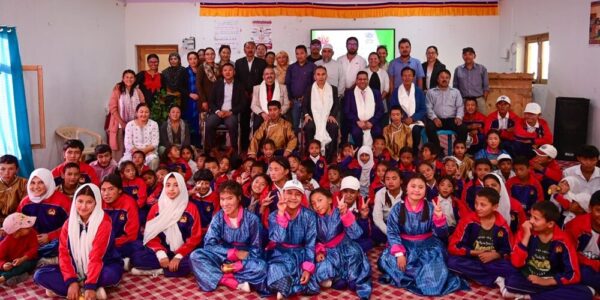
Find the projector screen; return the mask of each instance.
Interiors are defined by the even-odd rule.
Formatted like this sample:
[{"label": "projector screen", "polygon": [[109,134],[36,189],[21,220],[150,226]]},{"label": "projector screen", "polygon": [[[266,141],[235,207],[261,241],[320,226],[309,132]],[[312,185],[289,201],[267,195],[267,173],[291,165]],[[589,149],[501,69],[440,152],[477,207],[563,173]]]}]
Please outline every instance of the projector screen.
[{"label": "projector screen", "polygon": [[395,29],[311,29],[311,39],[319,39],[323,45],[328,43],[333,46],[334,54],[334,59],[346,53],[346,38],[353,36],[357,38],[359,42],[358,54],[367,60],[370,52],[375,52],[379,45],[386,45],[388,52],[387,61],[389,62],[395,58]]}]

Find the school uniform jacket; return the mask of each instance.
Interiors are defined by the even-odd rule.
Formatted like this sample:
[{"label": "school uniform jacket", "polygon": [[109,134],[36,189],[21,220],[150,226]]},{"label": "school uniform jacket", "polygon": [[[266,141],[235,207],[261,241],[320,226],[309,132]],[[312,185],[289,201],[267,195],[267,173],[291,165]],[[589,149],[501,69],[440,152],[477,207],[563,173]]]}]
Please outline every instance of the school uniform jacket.
[{"label": "school uniform jacket", "polygon": [[591,214],[588,213],[577,217],[571,221],[567,223],[565,231],[571,238],[575,245],[577,252],[577,256],[579,261],[582,265],[586,265],[592,268],[595,272],[600,272],[600,260],[596,259],[591,259],[586,256],[583,253],[586,247],[592,238],[591,228]]},{"label": "school uniform jacket", "polygon": [[483,182],[477,178],[473,178],[475,179],[469,181],[464,185],[462,194],[461,199],[465,204],[467,204],[470,210],[475,211],[475,197],[477,192],[483,188]]},{"label": "school uniform jacket", "polygon": [[181,158],[180,157],[177,161],[173,162],[162,163],[159,165],[164,166],[169,170],[171,171],[175,171],[179,168],[182,168],[181,169],[184,174],[182,174],[186,183],[191,178],[193,174],[189,165],[186,161]]},{"label": "school uniform jacket", "polygon": [[[193,203],[189,202],[178,223],[178,226],[181,232],[184,244],[175,251],[171,252],[169,246],[166,242],[166,236],[162,232],[148,242],[146,246],[153,250],[154,252],[163,251],[168,254],[179,254],[184,257],[190,254],[200,243],[202,238],[201,221],[196,207]],[[159,212],[158,204],[153,205],[148,214],[147,222],[148,222],[157,216]]]},{"label": "school uniform jacket", "polygon": [[[88,164],[83,162],[79,162],[80,174],[84,181],[83,183],[92,183],[98,186],[100,182],[94,169]],[[62,175],[64,168],[67,163],[63,161],[63,163],[54,168],[51,173],[57,186],[63,183]]]},{"label": "school uniform jacket", "polygon": [[207,195],[202,196],[196,193],[192,194],[190,197],[190,202],[193,203],[196,207],[200,217],[201,228],[203,235],[207,231],[209,227],[214,215],[220,210],[220,203],[219,194],[216,192],[211,190]]},{"label": "school uniform jacket", "polygon": [[473,144],[478,144],[484,142],[483,138],[484,136],[484,131],[486,119],[486,116],[479,112],[476,112],[472,114],[469,114],[465,112],[463,119],[463,123],[467,126],[475,124],[478,124],[482,126],[477,129],[477,139],[479,140],[473,141]]},{"label": "school uniform jacket", "polygon": [[20,212],[28,216],[33,216],[37,217],[33,228],[40,234],[47,234],[49,241],[55,240],[59,238],[61,228],[68,218],[71,206],[71,200],[57,190],[51,196],[39,203],[35,203],[30,200],[28,196],[23,199],[17,209],[17,212]]},{"label": "school uniform jacket", "polygon": [[524,209],[528,212],[531,208],[535,202],[539,202],[544,200],[544,194],[540,182],[535,179],[531,174],[527,183],[523,184],[517,176],[513,177],[509,179],[506,183],[506,187],[510,195],[520,201]]},{"label": "school uniform jacket", "polygon": [[[488,133],[490,129],[494,129],[499,130],[498,110],[496,110],[487,115],[485,121],[484,130],[484,134]],[[521,119],[518,115],[511,111],[506,112],[508,115],[507,128],[514,128],[517,123]],[[511,132],[504,129],[500,131],[500,136],[502,140],[507,140],[511,141],[514,140],[514,131]]]},{"label": "school uniform jacket", "polygon": [[530,141],[534,145],[540,146],[546,144],[553,144],[553,136],[547,122],[544,119],[540,118],[538,119],[539,127],[535,131],[531,133],[527,131],[527,125],[525,119],[519,119],[515,126],[515,130],[514,134],[515,136],[515,140],[523,142]]},{"label": "school uniform jacket", "polygon": [[[549,252],[549,259],[551,268],[551,272],[558,285],[573,284],[578,283],[580,279],[580,271],[575,248],[571,240],[558,226],[554,226],[554,230]],[[514,267],[519,268],[525,267],[528,257],[534,254],[540,241],[536,233],[532,233],[527,247],[522,244],[523,230],[520,230],[515,239],[515,244],[511,256],[511,262]]]},{"label": "school uniform jacket", "polygon": [[[319,184],[322,187],[321,182],[326,181],[327,181],[327,162],[325,158],[323,156],[319,155],[319,157],[315,164],[315,166],[312,178],[316,180]],[[312,161],[312,157],[310,155],[306,158]]]},{"label": "school uniform jacket", "polygon": [[[480,218],[478,217],[476,213],[471,212],[460,220],[454,233],[450,236],[448,250],[451,255],[464,256],[471,257],[470,253],[473,249],[473,245],[477,239],[481,228]],[[494,238],[494,248],[502,257],[506,257],[511,253],[512,245],[512,235],[509,226],[502,216],[496,211],[494,211],[495,221],[491,231]]]},{"label": "school uniform jacket", "polygon": [[549,162],[549,164],[541,171],[536,170],[532,167],[530,167],[530,169],[535,177],[540,183],[546,178],[554,181],[558,183],[562,178],[562,170],[559,164],[554,159]]},{"label": "school uniform jacket", "polygon": [[147,197],[147,187],[143,179],[137,176],[134,180],[128,180],[124,178],[122,180],[123,191],[130,196],[136,201],[138,208],[142,208],[146,205]]},{"label": "school uniform jacket", "polygon": [[[89,254],[88,270],[84,284],[84,289],[95,290],[98,288],[98,281],[104,265],[106,264],[119,262],[121,258],[114,248],[114,236],[112,232],[112,224],[109,216],[105,214],[103,219],[99,226]],[[65,222],[61,232],[59,246],[59,266],[64,280],[67,286],[74,282],[77,282],[78,278],[77,270],[72,257],[69,241],[68,232],[68,222]],[[83,230],[83,225],[80,225],[80,230]]]},{"label": "school uniform jacket", "polygon": [[132,242],[136,240],[139,232],[140,226],[138,214],[138,207],[136,204],[135,200],[128,195],[123,193],[114,202],[110,203],[103,202],[103,209],[110,218],[112,222],[113,234],[115,238],[115,246],[120,247],[127,243]]}]

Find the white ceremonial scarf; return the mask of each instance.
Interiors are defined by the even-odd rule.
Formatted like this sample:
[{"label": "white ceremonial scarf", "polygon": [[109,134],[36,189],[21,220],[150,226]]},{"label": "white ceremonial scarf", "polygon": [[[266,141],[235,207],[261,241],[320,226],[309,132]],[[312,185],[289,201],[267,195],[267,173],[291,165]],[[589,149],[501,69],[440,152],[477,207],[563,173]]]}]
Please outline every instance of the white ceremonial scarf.
[{"label": "white ceremonial scarf", "polygon": [[505,185],[505,183],[503,177],[495,173],[488,173],[493,175],[497,178],[500,183],[500,199],[497,211],[501,214],[507,223],[510,224],[511,219],[510,212],[510,197]]},{"label": "white ceremonial scarf", "polygon": [[[27,190],[28,196],[31,202],[35,203],[39,203],[53,195],[56,189],[56,185],[53,178],[52,173],[48,169],[42,168],[38,168],[32,172],[29,178],[27,185]],[[42,195],[38,197],[34,196],[29,189],[30,185],[34,177],[38,177],[44,184],[46,188],[46,192]]]},{"label": "white ceremonial scarf", "polygon": [[[267,86],[265,81],[263,80],[260,85],[259,88],[259,96],[260,106],[263,111],[264,112],[268,112],[268,102],[269,102],[267,98]],[[274,88],[272,98],[271,102],[272,101],[278,101],[283,105],[282,101],[280,100],[281,94],[279,84],[276,79],[274,82]]]},{"label": "white ceremonial scarf", "polygon": [[[361,186],[370,186],[370,177],[371,171],[375,164],[372,150],[370,146],[363,145],[357,152],[357,159],[358,163],[361,167],[361,174],[359,180]],[[367,163],[363,163],[360,158],[361,154],[369,154],[369,160]]]},{"label": "white ceremonial scarf", "polygon": [[[74,195],[71,207],[70,214],[68,221],[68,235],[71,254],[75,263],[77,273],[80,278],[84,278],[87,274],[88,271],[89,257],[98,229],[104,217],[104,210],[102,209],[102,205],[100,189],[95,184],[85,184],[78,188]],[[77,210],[76,206],[78,195],[84,187],[90,187],[93,192],[96,203],[94,209],[88,219],[87,229]],[[84,225],[82,231],[80,225]]]},{"label": "white ceremonial scarf", "polygon": [[326,129],[330,110],[333,105],[333,97],[332,88],[330,84],[326,82],[323,88],[322,98],[319,92],[319,88],[316,82],[314,82],[311,89],[311,105],[312,115],[315,126],[315,139],[321,141],[321,150],[323,152],[327,144],[329,144],[332,140]]},{"label": "white ceremonial scarf", "polygon": [[[364,121],[368,121],[374,116],[375,112],[375,101],[373,92],[371,88],[367,86],[365,90],[365,98],[364,102],[363,99],[360,88],[355,87],[354,91],[355,101],[357,109],[357,115],[359,120]],[[363,145],[368,146],[372,146],[373,142],[370,129],[366,129],[368,130],[363,130]]]},{"label": "white ceremonial scarf", "polygon": [[[415,87],[414,83],[411,83],[411,87],[408,93],[402,83],[398,88],[398,93],[397,93],[399,104],[409,118],[410,117],[415,114],[416,108]],[[420,126],[424,126],[423,122],[420,120],[408,126],[412,129],[416,125]]]},{"label": "white ceremonial scarf", "polygon": [[[182,235],[177,223],[181,218],[188,204],[189,198],[184,178],[178,173],[173,172],[165,176],[163,183],[163,190],[158,201],[159,215],[148,221],[145,228],[143,243],[145,245],[156,236],[162,232],[164,232],[167,242],[171,251],[175,251],[181,247],[184,243]],[[174,199],[170,199],[165,192],[167,181],[171,176],[175,177],[180,191],[179,195]]]}]

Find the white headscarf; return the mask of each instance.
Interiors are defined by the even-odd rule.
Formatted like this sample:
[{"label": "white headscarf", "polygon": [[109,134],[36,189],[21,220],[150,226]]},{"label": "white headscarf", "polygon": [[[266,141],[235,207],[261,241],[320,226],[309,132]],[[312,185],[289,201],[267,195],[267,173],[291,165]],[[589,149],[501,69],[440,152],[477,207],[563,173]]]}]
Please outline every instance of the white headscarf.
[{"label": "white headscarf", "polygon": [[[591,195],[585,192],[583,192],[581,193],[572,194],[572,198],[567,198],[572,201],[570,202],[574,202],[578,203],[581,208],[587,213],[589,213],[589,204],[591,199]],[[565,218],[564,223],[565,224],[577,217],[577,216],[574,212],[568,211]]]},{"label": "white headscarf", "polygon": [[[376,107],[375,100],[373,92],[371,88],[367,86],[365,90],[365,100],[363,100],[360,87],[355,87],[354,92],[356,106],[358,119],[362,121],[368,121],[374,116]],[[370,129],[365,129],[367,130],[363,130],[363,145],[372,146],[373,142]]]},{"label": "white headscarf", "polygon": [[[52,173],[48,169],[42,168],[38,168],[32,172],[29,178],[27,185],[28,186],[27,190],[29,199],[34,203],[39,203],[44,200],[52,196],[56,189],[56,187]],[[42,195],[38,197],[34,196],[32,192],[28,189],[34,177],[38,177],[44,184],[46,188],[46,192]]]},{"label": "white headscarf", "polygon": [[511,206],[510,201],[510,197],[505,185],[503,178],[499,175],[495,173],[487,173],[489,174],[485,176],[491,175],[490,174],[496,177],[500,183],[500,199],[497,211],[501,214],[507,223],[510,223],[511,219],[510,210]]},{"label": "white headscarf", "polygon": [[571,201],[574,199],[575,195],[575,194],[573,191],[574,188],[577,184],[577,178],[573,176],[567,176],[560,180],[561,181],[565,181],[568,183],[569,187],[569,191],[566,193],[564,195],[565,198]]},{"label": "white headscarf", "polygon": [[[370,146],[363,146],[358,150],[357,155],[357,159],[358,163],[361,167],[361,174],[359,180],[361,186],[369,186],[370,184],[370,177],[371,171],[374,166],[374,159],[372,150]],[[369,160],[367,163],[363,163],[360,158],[361,154],[368,154],[369,156]]]},{"label": "white headscarf", "polygon": [[[68,233],[70,249],[79,277],[82,278],[86,276],[88,270],[89,256],[95,238],[99,227],[104,217],[104,212],[102,208],[100,189],[95,184],[85,184],[77,189],[74,196],[71,207],[70,214],[68,221]],[[94,199],[96,203],[94,209],[88,219],[87,226],[84,226],[82,231],[80,225],[85,225],[77,211],[76,204],[79,193],[86,187],[90,187],[94,195]]]},{"label": "white headscarf", "polygon": [[[259,100],[260,106],[263,112],[268,112],[268,108],[267,89],[266,83],[263,79],[259,87]],[[281,94],[279,84],[277,80],[275,80],[274,83],[274,87],[273,91],[272,100],[270,101],[278,101],[283,104],[284,103],[280,100]]]},{"label": "white headscarf", "polygon": [[[184,243],[182,235],[177,223],[181,218],[188,204],[189,199],[185,181],[181,174],[174,172],[172,172],[166,175],[163,182],[163,190],[160,196],[157,204],[158,206],[159,215],[147,222],[145,229],[143,243],[145,245],[163,231],[165,235],[167,244],[169,244],[170,251],[175,251],[181,247]],[[168,179],[172,176],[176,179],[180,192],[175,199],[170,199],[166,193],[166,186]]]},{"label": "white headscarf", "polygon": [[326,82],[323,88],[322,98],[317,82],[313,82],[311,89],[311,106],[315,127],[315,139],[321,141],[321,151],[324,153],[325,148],[332,140],[327,131],[326,128],[330,111],[333,104],[333,94],[331,85]]}]

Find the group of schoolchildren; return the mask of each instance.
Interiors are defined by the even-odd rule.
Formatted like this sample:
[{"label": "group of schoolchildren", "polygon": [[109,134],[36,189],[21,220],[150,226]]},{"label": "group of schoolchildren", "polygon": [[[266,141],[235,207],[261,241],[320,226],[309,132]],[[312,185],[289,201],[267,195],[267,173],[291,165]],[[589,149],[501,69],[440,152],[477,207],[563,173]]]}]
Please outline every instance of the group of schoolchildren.
[{"label": "group of schoolchildren", "polygon": [[550,143],[535,147],[531,158],[507,155],[501,143],[510,132],[488,131],[486,146],[476,151],[472,160],[466,142],[458,141],[452,146],[452,155],[441,158],[441,147],[427,142],[417,152],[407,145],[392,154],[384,137],[374,137],[372,146],[342,145],[333,164],[322,157],[320,141],[309,141],[307,156],[276,156],[273,141],[263,141],[261,156],[240,161],[225,155],[218,159],[204,154],[196,156],[193,148],[167,147],[156,171],[144,167],[144,153],[133,153],[132,160],[116,164],[107,145],[96,146],[96,160],[88,164],[81,161],[82,142],[68,139],[63,147],[64,161],[52,171],[40,168],[31,173],[28,180],[17,176],[18,160],[9,154],[0,158],[0,218],[3,224],[0,241],[0,283],[16,285],[34,271],[34,282],[45,289],[48,296],[106,299],[106,289],[117,285],[125,271],[135,275],[183,277],[193,273],[201,290],[213,291],[219,286],[283,298],[299,294],[316,295],[323,289],[351,289],[362,299],[370,299],[372,275],[366,252],[377,246],[385,246],[377,264],[383,276],[376,279],[419,295],[438,296],[470,288],[465,278],[489,287],[498,287],[505,298],[528,297],[535,299],[590,299],[600,287],[600,168],[596,167],[599,156],[597,147],[586,145],[577,155],[580,164],[563,171],[555,160],[557,151]]}]

